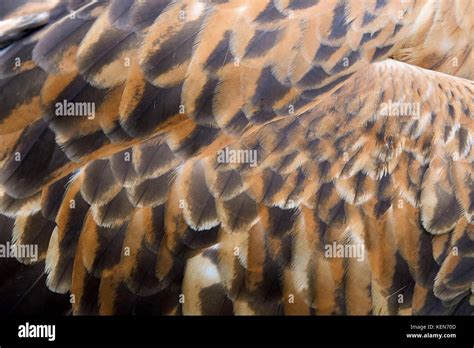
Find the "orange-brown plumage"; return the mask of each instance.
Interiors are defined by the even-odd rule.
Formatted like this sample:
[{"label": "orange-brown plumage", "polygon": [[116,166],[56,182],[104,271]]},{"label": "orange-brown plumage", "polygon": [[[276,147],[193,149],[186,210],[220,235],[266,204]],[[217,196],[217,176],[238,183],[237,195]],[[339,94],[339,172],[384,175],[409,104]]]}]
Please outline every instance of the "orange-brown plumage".
[{"label": "orange-brown plumage", "polygon": [[[471,1],[348,1],[231,0],[219,2],[196,0],[78,2],[53,4],[63,18],[52,17],[49,26],[10,45],[0,56],[0,104],[0,140],[4,145],[0,154],[0,213],[16,219],[13,239],[24,243],[36,239],[35,224],[41,225],[41,260],[45,260],[48,287],[55,292],[74,294],[73,313],[113,314],[138,313],[149,303],[149,312],[171,314],[472,314],[473,253],[474,127]],[[65,117],[57,114],[57,102],[94,104],[94,117]],[[328,257],[325,252],[329,245],[361,245],[365,257]],[[416,109],[409,115],[384,113],[384,107],[398,101],[412,103]],[[219,160],[219,155],[231,151],[257,155],[254,161]],[[73,14],[65,12],[68,5],[75,6]],[[17,56],[23,57],[14,69]]]}]

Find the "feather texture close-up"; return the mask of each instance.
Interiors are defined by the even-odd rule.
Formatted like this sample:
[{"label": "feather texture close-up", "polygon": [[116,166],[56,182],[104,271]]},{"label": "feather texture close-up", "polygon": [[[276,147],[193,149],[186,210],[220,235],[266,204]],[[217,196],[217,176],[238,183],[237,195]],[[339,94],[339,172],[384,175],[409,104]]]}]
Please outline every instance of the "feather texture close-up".
[{"label": "feather texture close-up", "polygon": [[474,307],[474,0],[2,0],[0,7],[0,314],[43,313],[66,315],[473,315]]}]

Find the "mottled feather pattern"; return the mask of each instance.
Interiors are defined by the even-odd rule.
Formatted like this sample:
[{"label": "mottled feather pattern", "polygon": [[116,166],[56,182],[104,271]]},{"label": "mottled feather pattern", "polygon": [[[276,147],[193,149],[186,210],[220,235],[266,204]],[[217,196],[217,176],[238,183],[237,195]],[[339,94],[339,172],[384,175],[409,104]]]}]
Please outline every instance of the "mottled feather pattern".
[{"label": "mottled feather pattern", "polygon": [[1,6],[0,32],[5,19],[46,11],[50,19],[18,37],[0,52],[0,230],[15,244],[38,245],[38,259],[17,257],[20,262],[45,269],[40,277],[53,292],[74,295],[73,314],[202,314],[269,315],[472,314],[474,255],[474,122],[472,52],[472,1],[326,0],[171,0],[47,1],[49,7],[8,0]]}]

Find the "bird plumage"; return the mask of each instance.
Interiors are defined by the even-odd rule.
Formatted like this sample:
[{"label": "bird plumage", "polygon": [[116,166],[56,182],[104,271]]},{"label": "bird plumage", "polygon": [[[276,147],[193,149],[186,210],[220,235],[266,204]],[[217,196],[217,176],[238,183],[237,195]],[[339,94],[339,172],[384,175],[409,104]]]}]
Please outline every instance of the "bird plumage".
[{"label": "bird plumage", "polygon": [[[0,56],[0,142],[0,213],[16,220],[12,239],[17,243],[38,243],[45,266],[48,287],[55,292],[74,294],[73,312],[77,314],[159,313],[178,314],[472,314],[474,270],[473,78],[472,49],[472,1],[371,1],[125,0],[121,1],[70,1],[68,13],[61,2],[63,17],[6,48]],[[332,245],[363,245],[364,259],[325,257],[325,246]],[[94,105],[94,113],[75,118],[57,114],[59,104],[65,101],[74,105]],[[418,109],[415,115],[383,113],[393,102],[405,102]],[[255,161],[218,160],[219,153],[256,155]]]}]

